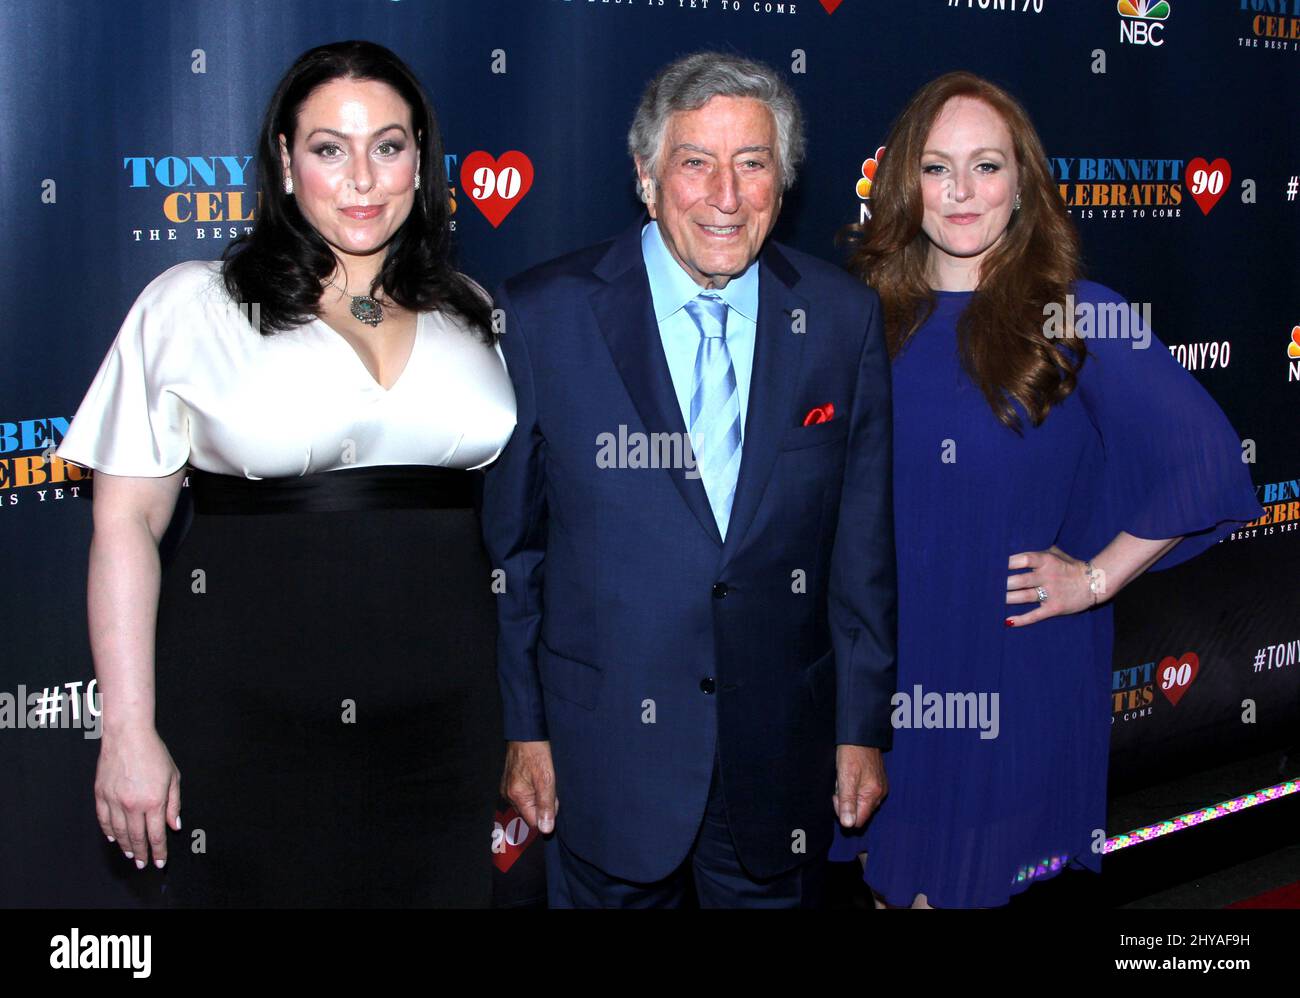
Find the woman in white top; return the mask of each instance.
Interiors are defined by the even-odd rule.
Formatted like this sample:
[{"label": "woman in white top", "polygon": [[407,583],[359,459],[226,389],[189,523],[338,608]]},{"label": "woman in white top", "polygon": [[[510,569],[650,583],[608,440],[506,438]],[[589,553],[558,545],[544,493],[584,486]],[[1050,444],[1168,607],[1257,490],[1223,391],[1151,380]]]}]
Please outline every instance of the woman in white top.
[{"label": "woman in white top", "polygon": [[[482,549],[476,509],[479,472],[499,454],[515,425],[515,398],[492,332],[487,296],[450,264],[448,196],[440,137],[431,104],[406,65],[381,45],[353,41],[321,46],[302,55],[282,79],[267,109],[257,151],[261,207],[253,232],[231,244],[221,262],[186,261],[163,272],[137,298],[58,450],[59,457],[96,469],[88,593],[91,645],[105,713],[94,799],[101,828],[134,865],[166,867],[165,895],[185,906],[487,906],[491,891],[490,837],[502,751],[494,662],[495,624],[490,565]],[[172,517],[188,469],[194,517],[173,559],[161,565],[157,545]]]}]

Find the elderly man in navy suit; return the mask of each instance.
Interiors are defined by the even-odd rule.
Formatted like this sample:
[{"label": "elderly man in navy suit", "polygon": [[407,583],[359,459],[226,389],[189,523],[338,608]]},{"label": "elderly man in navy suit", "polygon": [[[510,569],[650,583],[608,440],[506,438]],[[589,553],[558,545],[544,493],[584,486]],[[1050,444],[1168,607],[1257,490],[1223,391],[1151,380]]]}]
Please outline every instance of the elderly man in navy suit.
[{"label": "elderly man in navy suit", "polygon": [[518,401],[517,429],[485,481],[484,534],[494,565],[505,572],[499,600],[499,667],[508,742],[502,789],[529,823],[546,834],[549,902],[558,907],[675,906],[691,885],[703,907],[815,907],[834,814],[844,827],[862,826],[887,791],[881,752],[891,745],[890,698],[894,690],[896,602],[892,513],[890,376],[876,294],[837,268],[768,240],[804,150],[800,110],[790,89],[771,68],[733,56],[701,52],[664,67],[643,95],[628,140],[649,217],[615,238],[535,268],[506,282],[497,299],[505,314],[504,351]]}]

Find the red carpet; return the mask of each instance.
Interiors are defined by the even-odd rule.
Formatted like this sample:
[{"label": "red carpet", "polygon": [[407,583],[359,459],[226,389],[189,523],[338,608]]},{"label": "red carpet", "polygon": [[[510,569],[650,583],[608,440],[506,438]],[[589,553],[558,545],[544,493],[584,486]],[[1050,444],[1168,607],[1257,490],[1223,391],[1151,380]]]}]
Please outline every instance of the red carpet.
[{"label": "red carpet", "polygon": [[1227,909],[1300,909],[1300,882],[1296,882],[1277,889],[1228,905]]}]

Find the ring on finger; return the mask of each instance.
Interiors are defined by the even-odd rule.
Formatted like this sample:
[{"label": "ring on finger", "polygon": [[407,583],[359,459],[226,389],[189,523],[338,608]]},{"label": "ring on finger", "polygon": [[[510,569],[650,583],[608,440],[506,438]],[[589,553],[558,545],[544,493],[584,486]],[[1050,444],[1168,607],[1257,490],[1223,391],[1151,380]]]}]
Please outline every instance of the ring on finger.
[{"label": "ring on finger", "polygon": [[1040,604],[1044,602],[1048,599],[1048,591],[1042,586],[1036,586],[1037,599]]}]

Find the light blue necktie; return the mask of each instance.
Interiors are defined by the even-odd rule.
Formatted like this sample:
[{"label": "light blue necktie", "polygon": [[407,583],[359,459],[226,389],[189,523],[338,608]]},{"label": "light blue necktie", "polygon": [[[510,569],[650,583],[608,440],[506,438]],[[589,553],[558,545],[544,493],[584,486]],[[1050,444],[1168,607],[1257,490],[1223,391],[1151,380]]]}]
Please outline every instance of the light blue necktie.
[{"label": "light blue necktie", "polygon": [[725,539],[740,467],[742,446],[740,408],[736,377],[725,335],[728,306],[716,293],[705,292],[685,304],[685,308],[699,329],[701,338],[695,361],[689,431],[698,469],[721,535]]}]

